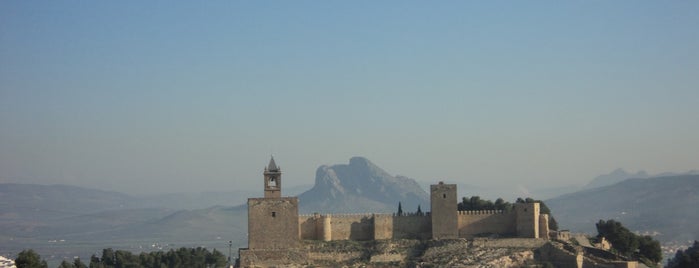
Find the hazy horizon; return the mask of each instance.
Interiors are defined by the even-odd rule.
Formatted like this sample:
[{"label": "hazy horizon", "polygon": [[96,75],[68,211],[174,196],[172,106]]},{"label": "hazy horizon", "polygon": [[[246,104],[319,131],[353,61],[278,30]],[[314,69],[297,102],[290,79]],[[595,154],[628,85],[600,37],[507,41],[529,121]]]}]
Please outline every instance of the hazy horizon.
[{"label": "hazy horizon", "polygon": [[251,190],[260,184],[262,170],[272,154],[284,172],[285,186],[312,184],[317,166],[347,163],[352,156],[364,156],[393,175],[402,175],[424,181],[447,181],[472,185],[524,187],[582,185],[617,168],[654,174],[699,169],[699,30],[699,3],[638,1],[560,2],[292,2],[62,2],[2,1],[0,7],[0,182],[75,184],[130,193]]},{"label": "hazy horizon", "polygon": [[[467,188],[459,188],[459,197],[475,195],[488,199],[494,199],[502,197],[512,202],[519,197],[532,197],[542,199],[546,199],[582,189],[596,178],[574,182],[568,180],[569,184],[550,184],[525,186],[524,184],[509,184],[497,182],[472,183],[467,180],[435,179],[414,178],[401,174],[388,173],[393,176],[405,176],[417,181],[423,190],[428,191],[429,185],[442,181],[449,183],[456,183]],[[77,186],[90,189],[119,192],[138,196],[145,195],[211,193],[250,192],[262,192],[261,176],[254,185],[247,185],[243,187],[219,188],[210,189],[204,188],[190,188],[173,190],[135,189],[123,188],[105,185],[67,182],[63,181],[43,180],[0,179],[0,183],[12,183],[46,185],[62,185]],[[315,177],[295,183],[284,183],[284,194],[294,196],[311,189],[315,182]],[[698,174],[699,170],[688,170],[684,171],[669,171],[648,174],[638,178],[650,178],[669,175]],[[613,174],[620,169],[630,175],[630,178],[637,178],[632,176],[639,173],[647,173],[643,169],[635,172],[618,168],[608,173],[597,175],[602,176]],[[556,188],[562,191],[555,192]],[[348,163],[335,163],[342,165]],[[543,197],[539,194],[547,194]]]}]

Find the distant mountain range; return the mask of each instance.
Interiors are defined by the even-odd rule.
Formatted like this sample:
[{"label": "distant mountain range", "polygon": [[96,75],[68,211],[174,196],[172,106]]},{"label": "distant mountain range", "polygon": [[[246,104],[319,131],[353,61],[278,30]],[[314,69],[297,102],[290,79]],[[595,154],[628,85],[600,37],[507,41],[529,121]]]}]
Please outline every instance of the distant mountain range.
[{"label": "distant mountain range", "polygon": [[[89,260],[90,254],[108,247],[138,251],[158,250],[164,247],[190,247],[203,246],[227,252],[228,240],[233,241],[235,247],[246,246],[247,210],[244,205],[233,206],[215,206],[210,204],[226,201],[228,195],[180,194],[138,197],[116,192],[104,191],[73,186],[59,185],[0,184],[0,254],[15,254],[25,248],[32,248],[50,260],[59,261],[65,257],[70,258],[77,256]],[[241,204],[240,197],[233,197],[234,204]],[[195,208],[206,204],[208,208]],[[195,209],[183,209],[180,205]]]},{"label": "distant mountain range", "polygon": [[[25,248],[33,248],[44,256],[53,256],[59,261],[64,257],[79,256],[85,260],[93,253],[107,247],[137,251],[144,251],[183,246],[203,246],[227,252],[228,241],[233,241],[233,248],[246,246],[247,220],[246,198],[262,196],[262,191],[239,191],[193,194],[177,194],[146,196],[134,196],[121,193],[63,185],[0,184],[0,254],[16,253]],[[645,173],[629,174],[620,170],[594,180],[589,185],[613,184],[583,190],[546,200],[561,228],[581,232],[595,233],[595,222],[601,219],[617,219],[632,230],[657,234],[663,241],[699,239],[699,174],[642,179],[628,179],[616,182],[621,178]],[[391,175],[365,158],[355,156],[346,164],[318,167],[313,187],[299,195],[301,213],[348,213],[395,212],[400,201],[404,212],[413,212],[419,204],[423,211],[429,211],[428,193],[413,179]],[[301,186],[294,189],[285,189],[283,194],[287,196],[300,192],[310,186]],[[473,186],[467,190],[477,192]]]},{"label": "distant mountain range", "polygon": [[699,170],[691,170],[687,172],[683,173],[666,172],[655,175],[650,175],[645,171],[641,170],[636,173],[632,173],[626,172],[624,169],[618,168],[611,172],[611,173],[598,176],[591,181],[582,188],[585,189],[589,189],[611,185],[615,184],[622,181],[633,178],[640,179],[655,177],[666,177],[682,175],[699,175]]},{"label": "distant mountain range", "polygon": [[615,219],[633,231],[655,235],[662,241],[683,241],[699,239],[699,193],[699,175],[680,175],[663,177],[626,179],[615,184],[584,190],[550,199],[545,201],[558,221],[561,227],[572,231],[596,234],[595,223],[601,219]]},{"label": "distant mountain range", "polygon": [[401,176],[392,176],[382,169],[363,157],[352,157],[348,164],[341,164],[330,166],[322,166],[317,169],[314,187],[299,196],[300,208],[302,213],[320,212],[325,213],[347,213],[396,212],[400,201],[404,212],[415,212],[420,205],[423,211],[429,211],[429,199],[428,195],[415,180]]}]

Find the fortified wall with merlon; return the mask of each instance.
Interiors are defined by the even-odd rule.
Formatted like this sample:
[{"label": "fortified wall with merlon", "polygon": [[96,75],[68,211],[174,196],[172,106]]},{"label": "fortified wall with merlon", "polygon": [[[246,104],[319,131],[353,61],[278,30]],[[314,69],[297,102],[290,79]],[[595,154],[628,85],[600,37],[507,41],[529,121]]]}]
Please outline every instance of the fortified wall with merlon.
[{"label": "fortified wall with merlon", "polygon": [[412,213],[400,215],[375,213],[359,214],[322,214],[298,215],[298,198],[281,196],[281,171],[272,158],[264,172],[264,180],[265,198],[248,198],[248,248],[240,249],[240,266],[246,267],[256,261],[258,265],[261,259],[267,259],[270,264],[275,264],[273,256],[282,256],[287,249],[286,256],[293,252],[302,240],[334,241],[339,240],[353,240],[362,241],[392,239],[446,239],[469,238],[486,235],[494,235],[504,237],[539,238],[548,240],[548,215],[540,213],[540,203],[515,203],[512,211],[485,210],[481,211],[457,211],[457,188],[455,184],[445,184],[441,182],[430,187],[431,212],[425,213]]}]

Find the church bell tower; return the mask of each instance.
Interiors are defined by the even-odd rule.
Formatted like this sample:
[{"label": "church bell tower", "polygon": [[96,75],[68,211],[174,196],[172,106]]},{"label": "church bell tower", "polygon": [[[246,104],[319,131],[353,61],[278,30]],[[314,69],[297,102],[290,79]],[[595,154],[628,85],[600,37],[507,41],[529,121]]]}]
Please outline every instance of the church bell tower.
[{"label": "church bell tower", "polygon": [[[298,197],[281,197],[281,171],[272,158],[264,169],[264,197],[258,198],[248,198],[248,247],[249,253],[258,250],[262,250],[258,256],[265,256],[264,259],[281,261],[274,266],[285,264],[283,255],[277,256],[269,252],[278,252],[276,251],[265,251],[272,249],[282,249],[297,248],[299,241],[299,232]],[[258,260],[254,253],[251,253],[249,260]],[[241,260],[245,259],[245,253],[241,250]],[[244,267],[251,267],[254,265],[241,265]],[[263,264],[262,267],[272,267]]]},{"label": "church bell tower", "polygon": [[264,198],[281,198],[281,170],[276,164],[273,157],[271,157],[270,161],[267,167],[265,167],[264,173]]}]

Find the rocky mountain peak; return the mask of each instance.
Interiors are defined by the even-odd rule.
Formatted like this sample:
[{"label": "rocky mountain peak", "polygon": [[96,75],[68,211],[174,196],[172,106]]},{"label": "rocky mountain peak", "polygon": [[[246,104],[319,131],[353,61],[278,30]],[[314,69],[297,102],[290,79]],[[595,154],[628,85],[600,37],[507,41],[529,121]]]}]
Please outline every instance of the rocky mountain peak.
[{"label": "rocky mountain peak", "polygon": [[324,165],[319,167],[316,172],[315,184],[312,189],[300,195],[301,205],[301,210],[309,212],[393,212],[397,207],[398,202],[401,202],[406,210],[416,209],[418,204],[425,210],[429,205],[427,193],[412,179],[404,177],[391,175],[364,157],[352,157],[348,164],[339,164],[330,166]]}]

